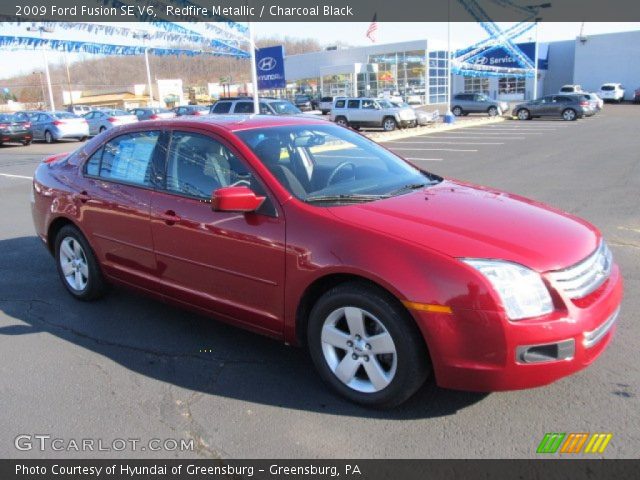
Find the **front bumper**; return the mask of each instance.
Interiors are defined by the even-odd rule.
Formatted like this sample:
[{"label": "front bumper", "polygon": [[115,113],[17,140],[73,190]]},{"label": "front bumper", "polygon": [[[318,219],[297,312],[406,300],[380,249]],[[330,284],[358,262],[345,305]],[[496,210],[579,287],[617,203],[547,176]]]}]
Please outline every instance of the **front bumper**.
[{"label": "front bumper", "polygon": [[[493,391],[523,389],[545,385],[580,371],[595,361],[611,341],[616,328],[616,319],[622,298],[623,284],[618,267],[614,266],[608,279],[594,292],[580,300],[566,302],[567,306],[545,317],[515,322],[509,321],[503,312],[454,309],[453,314],[421,312],[413,312],[428,345],[437,383],[440,387],[474,391]],[[523,358],[523,347],[554,345],[558,343],[558,360]]]},{"label": "front bumper", "polygon": [[398,121],[400,127],[402,128],[415,127],[417,124],[417,119],[410,119],[404,120],[402,119]]}]

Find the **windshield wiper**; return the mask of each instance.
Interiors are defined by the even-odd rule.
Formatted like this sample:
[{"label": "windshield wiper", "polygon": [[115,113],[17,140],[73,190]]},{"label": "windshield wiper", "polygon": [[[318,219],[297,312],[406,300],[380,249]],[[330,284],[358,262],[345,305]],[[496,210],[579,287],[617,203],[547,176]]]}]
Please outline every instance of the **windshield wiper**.
[{"label": "windshield wiper", "polygon": [[360,194],[341,194],[337,195],[320,195],[310,196],[305,199],[306,202],[366,202],[386,198],[387,198],[391,195],[385,194],[378,195]]},{"label": "windshield wiper", "polygon": [[405,192],[418,189],[432,185],[431,183],[414,183],[410,184],[407,184],[395,190],[394,190],[387,195],[392,196],[398,195]]}]

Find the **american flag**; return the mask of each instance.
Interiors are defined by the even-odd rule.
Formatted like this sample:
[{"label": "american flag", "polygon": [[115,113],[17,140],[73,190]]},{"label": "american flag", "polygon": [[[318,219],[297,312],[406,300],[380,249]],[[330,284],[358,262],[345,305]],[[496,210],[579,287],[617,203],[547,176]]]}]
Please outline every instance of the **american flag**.
[{"label": "american flag", "polygon": [[376,39],[376,33],[378,28],[377,17],[377,12],[373,17],[372,21],[366,32],[366,37],[370,39],[372,41],[371,42],[375,43]]}]

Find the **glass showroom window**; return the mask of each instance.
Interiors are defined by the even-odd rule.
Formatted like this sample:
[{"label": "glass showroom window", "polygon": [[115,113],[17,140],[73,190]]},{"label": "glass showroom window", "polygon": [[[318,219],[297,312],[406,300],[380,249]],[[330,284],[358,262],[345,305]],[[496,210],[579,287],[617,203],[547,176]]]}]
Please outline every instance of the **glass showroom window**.
[{"label": "glass showroom window", "polygon": [[426,52],[423,50],[415,50],[372,55],[369,56],[369,64],[377,64],[378,68],[378,73],[377,75],[378,83],[377,87],[378,93],[385,91],[398,91],[402,96],[415,95],[424,95],[425,81],[425,74]]},{"label": "glass showroom window", "polygon": [[353,93],[353,83],[352,74],[348,74],[326,75],[322,77],[322,96],[351,96]]},{"label": "glass showroom window", "polygon": [[464,92],[473,93],[480,93],[489,94],[489,78],[469,77],[464,77]]},{"label": "glass showroom window", "polygon": [[448,80],[447,51],[433,51],[429,53],[429,88],[428,99],[430,104],[439,103],[446,103],[448,95]]},{"label": "glass showroom window", "polygon": [[500,94],[525,94],[525,78],[521,77],[500,77],[498,83],[498,89]]}]

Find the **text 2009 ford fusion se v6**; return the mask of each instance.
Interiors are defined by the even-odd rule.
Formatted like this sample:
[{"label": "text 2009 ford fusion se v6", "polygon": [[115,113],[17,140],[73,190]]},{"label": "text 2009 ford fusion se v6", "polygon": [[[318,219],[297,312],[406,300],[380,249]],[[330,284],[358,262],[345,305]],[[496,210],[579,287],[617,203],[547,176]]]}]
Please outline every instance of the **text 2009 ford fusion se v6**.
[{"label": "text 2009 ford fusion se v6", "polygon": [[518,196],[442,178],[419,169],[354,131],[319,120],[281,117],[246,116],[167,120],[126,125],[101,134],[73,153],[47,158],[36,170],[33,185],[33,217],[38,234],[55,258],[60,279],[72,296],[85,301],[100,297],[109,283],[135,288],[155,297],[282,340],[307,347],[322,378],[340,394],[365,405],[394,406],[409,398],[430,376],[442,387],[482,391],[518,389],[547,384],[584,368],[602,353],[612,336],[622,297],[622,277],[599,231],[585,221]]}]

